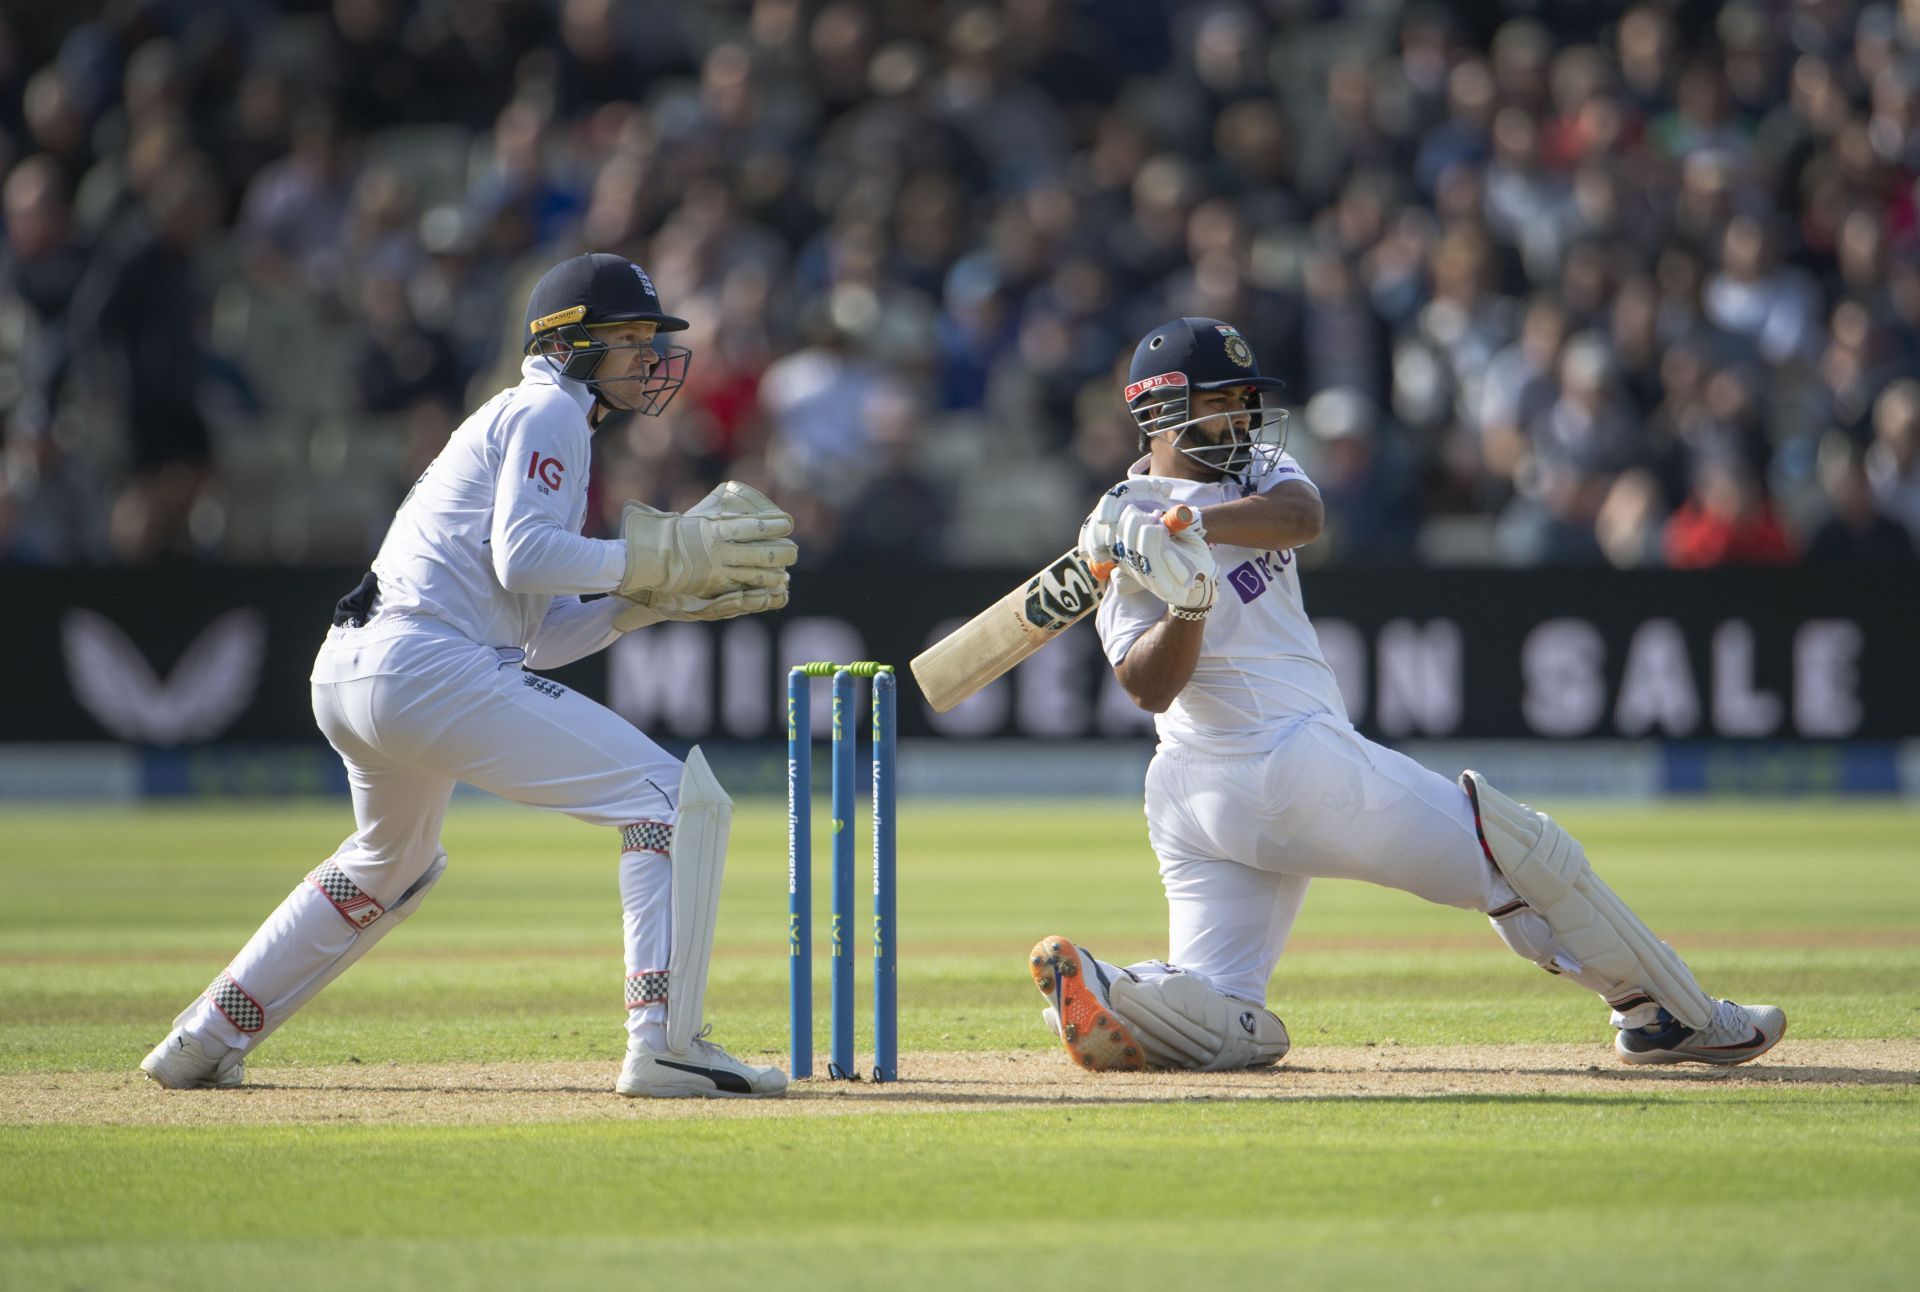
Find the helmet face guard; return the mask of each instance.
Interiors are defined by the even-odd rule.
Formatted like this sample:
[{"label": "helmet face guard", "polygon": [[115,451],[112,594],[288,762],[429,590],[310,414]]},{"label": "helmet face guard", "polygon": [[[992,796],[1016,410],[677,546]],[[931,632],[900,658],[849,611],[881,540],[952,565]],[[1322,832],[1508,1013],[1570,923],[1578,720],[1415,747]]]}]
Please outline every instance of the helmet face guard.
[{"label": "helmet face guard", "polygon": [[[1128,406],[1142,432],[1150,438],[1167,439],[1176,450],[1198,464],[1239,483],[1247,483],[1255,474],[1272,466],[1284,451],[1289,427],[1289,410],[1277,405],[1279,381],[1257,378],[1242,382],[1210,382],[1194,387],[1183,372],[1169,372],[1126,387]],[[1251,385],[1247,407],[1194,416],[1190,391],[1233,388]],[[1198,427],[1202,435],[1188,435]],[[1213,435],[1216,425],[1222,433]]]},{"label": "helmet face guard", "polygon": [[[534,288],[527,307],[525,354],[539,354],[558,375],[583,383],[606,409],[656,416],[663,412],[686,379],[692,353],[684,346],[660,345],[657,334],[685,330],[687,320],[664,313],[651,279],[641,267],[623,257],[607,253],[590,253],[564,261],[550,269]],[[656,362],[628,377],[600,377],[606,356],[616,350],[645,350],[656,354]],[[645,343],[607,343],[595,330],[631,321],[655,324],[657,337]]]},{"label": "helmet face guard", "polygon": [[[578,321],[587,311],[578,306],[535,322],[529,349],[541,355],[558,375],[581,382],[612,409],[656,416],[663,412],[683,384],[690,366],[691,352],[687,347],[648,342],[611,344],[593,335],[592,326]],[[620,378],[603,379],[595,376],[607,356],[617,350],[652,350],[658,359],[647,371]]]}]

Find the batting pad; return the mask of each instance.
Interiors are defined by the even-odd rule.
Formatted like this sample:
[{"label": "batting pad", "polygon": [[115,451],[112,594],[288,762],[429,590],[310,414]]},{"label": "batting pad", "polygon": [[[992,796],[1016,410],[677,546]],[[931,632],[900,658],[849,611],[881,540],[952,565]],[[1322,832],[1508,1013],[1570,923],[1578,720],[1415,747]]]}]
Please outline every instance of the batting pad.
[{"label": "batting pad", "polygon": [[1280,1018],[1253,1003],[1225,995],[1197,975],[1173,970],[1163,975],[1131,974],[1115,978],[1108,992],[1112,1011],[1127,1024],[1154,1069],[1223,1071],[1271,1065],[1286,1055],[1290,1042]]},{"label": "batting pad", "polygon": [[714,776],[697,745],[688,753],[680,789],[680,803],[669,854],[672,865],[672,937],[667,980],[667,1044],[670,1052],[686,1053],[701,1027],[733,804]]},{"label": "batting pad", "polygon": [[1476,772],[1464,771],[1458,781],[1472,801],[1484,851],[1515,891],[1545,920],[1571,956],[1608,978],[1641,987],[1681,1023],[1697,1030],[1710,1025],[1712,1004],[1682,960],[1642,922],[1592,870],[1579,843],[1547,815],[1533,811],[1502,794]]}]

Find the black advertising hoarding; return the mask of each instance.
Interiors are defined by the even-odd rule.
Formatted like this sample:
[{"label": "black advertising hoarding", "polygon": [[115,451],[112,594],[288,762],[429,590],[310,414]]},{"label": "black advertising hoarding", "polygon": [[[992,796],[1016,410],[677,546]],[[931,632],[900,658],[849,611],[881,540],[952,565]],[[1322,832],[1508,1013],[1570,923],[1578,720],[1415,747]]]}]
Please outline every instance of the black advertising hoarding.
[{"label": "black advertising hoarding", "polygon": [[[1580,569],[1509,571],[1310,571],[1301,578],[1324,647],[1358,725],[1378,738],[1724,741],[1891,741],[1920,736],[1920,694],[1907,680],[1920,644],[1920,578],[1850,568],[1626,573]],[[11,742],[120,741],[158,747],[315,741],[305,679],[335,599],[353,587],[358,572],[186,567],[136,570],[0,570],[10,685],[0,689],[0,740]],[[666,624],[626,637],[607,653],[556,673],[665,741],[776,738],[785,665],[813,658],[876,658],[898,665],[1012,587],[1030,570],[967,570],[903,577],[899,569],[847,565],[798,572],[787,611],[717,624]],[[899,723],[903,736],[1071,738],[1137,735],[1149,725],[1113,686],[1090,625],[1078,626],[954,713],[934,716],[904,683]]]}]

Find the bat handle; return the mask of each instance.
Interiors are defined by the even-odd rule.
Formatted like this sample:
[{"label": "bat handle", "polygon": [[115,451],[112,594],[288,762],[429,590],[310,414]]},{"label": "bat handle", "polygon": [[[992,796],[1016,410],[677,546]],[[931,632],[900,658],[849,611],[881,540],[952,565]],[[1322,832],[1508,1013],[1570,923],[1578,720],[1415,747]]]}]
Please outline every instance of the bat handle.
[{"label": "bat handle", "polygon": [[[1178,533],[1190,527],[1198,517],[1193,508],[1186,504],[1180,504],[1163,513],[1162,520],[1169,532]],[[1090,564],[1089,568],[1095,579],[1105,583],[1115,566],[1115,562],[1103,561]]]}]

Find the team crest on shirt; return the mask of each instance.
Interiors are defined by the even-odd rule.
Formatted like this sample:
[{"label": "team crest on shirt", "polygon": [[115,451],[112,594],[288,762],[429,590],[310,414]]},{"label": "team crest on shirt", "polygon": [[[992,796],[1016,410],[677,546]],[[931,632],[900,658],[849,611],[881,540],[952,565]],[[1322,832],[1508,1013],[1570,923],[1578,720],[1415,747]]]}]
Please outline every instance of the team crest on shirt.
[{"label": "team crest on shirt", "polygon": [[1234,363],[1244,368],[1252,368],[1254,361],[1251,350],[1240,333],[1232,325],[1217,324],[1216,329],[1223,337],[1226,356]]}]

